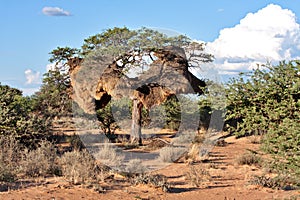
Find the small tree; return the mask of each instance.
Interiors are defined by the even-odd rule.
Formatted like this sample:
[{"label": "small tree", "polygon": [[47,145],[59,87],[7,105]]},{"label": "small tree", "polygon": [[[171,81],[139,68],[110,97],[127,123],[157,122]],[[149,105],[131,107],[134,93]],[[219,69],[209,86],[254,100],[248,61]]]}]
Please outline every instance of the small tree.
[{"label": "small tree", "polygon": [[97,117],[100,123],[100,126],[103,132],[111,142],[115,142],[116,137],[115,132],[118,127],[119,129],[119,127],[116,122],[111,109],[111,103],[110,103],[103,108],[97,110]]},{"label": "small tree", "polygon": [[66,47],[58,47],[51,52],[50,51],[51,57],[49,60],[54,65],[49,71],[44,74],[43,84],[38,92],[34,94],[34,109],[44,116],[49,119],[54,119],[55,117],[68,116],[72,113],[72,98],[71,100],[72,89],[70,80],[69,69],[68,61],[72,58],[78,56],[79,50],[74,48]]}]

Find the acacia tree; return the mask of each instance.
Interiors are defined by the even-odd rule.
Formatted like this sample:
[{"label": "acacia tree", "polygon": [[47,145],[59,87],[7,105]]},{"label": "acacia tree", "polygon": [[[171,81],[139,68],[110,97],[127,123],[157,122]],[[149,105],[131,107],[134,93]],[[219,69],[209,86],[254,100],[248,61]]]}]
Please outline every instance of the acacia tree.
[{"label": "acacia tree", "polygon": [[[103,79],[99,73],[100,79],[90,80],[93,84],[98,83],[96,94],[96,102],[100,108],[106,105],[110,101],[111,97],[109,90],[113,90],[115,84],[127,71],[135,67],[142,68],[148,65],[149,59],[153,62],[156,58],[153,57],[153,53],[158,52],[163,56],[168,53],[162,49],[171,47],[177,51],[169,54],[167,60],[179,64],[180,59],[184,59],[181,64],[185,66],[185,62],[189,62],[189,67],[199,67],[199,63],[208,62],[212,62],[212,55],[204,53],[204,45],[198,45],[190,40],[188,37],[181,35],[174,37],[170,37],[157,31],[145,28],[132,31],[125,27],[123,28],[117,28],[109,29],[103,33],[92,36],[85,40],[82,49],[82,54],[87,61],[90,58],[94,59],[98,56],[99,60],[110,58],[111,62],[103,72],[105,77]],[[130,97],[132,100],[132,120],[133,118],[131,135],[134,141],[141,143],[141,126],[142,122],[141,117],[142,108],[144,103],[139,99],[135,97]],[[194,81],[198,79],[187,70],[181,74],[187,78],[191,82],[195,90],[199,91],[199,85],[200,81]],[[161,86],[140,85],[137,89],[138,92],[146,92],[142,90],[147,88],[151,90],[153,86],[155,90],[166,90]],[[96,68],[92,72],[90,65],[85,75],[81,77],[85,77],[88,73],[93,74],[97,74],[100,68]],[[188,53],[182,52],[183,49],[186,49]],[[177,55],[179,60],[175,58]],[[143,58],[149,58],[148,60]]]},{"label": "acacia tree", "polygon": [[[37,96],[40,96],[37,105],[47,109],[48,115],[57,115],[65,111],[69,110],[70,106],[68,93],[70,88],[70,77],[69,73],[63,73],[72,70],[70,64],[71,58],[75,57],[86,60],[97,55],[111,59],[110,66],[115,65],[116,69],[106,74],[111,74],[117,71],[116,78],[123,76],[129,68],[137,67],[142,68],[147,65],[149,65],[148,61],[144,59],[145,56],[154,61],[153,52],[158,51],[163,48],[172,46],[187,50],[188,54],[180,56],[184,57],[187,56],[185,60],[189,63],[189,67],[199,67],[199,63],[208,62],[212,61],[212,55],[204,53],[204,45],[192,42],[188,37],[182,35],[171,37],[154,30],[143,28],[136,30],[130,30],[126,27],[120,28],[117,27],[107,30],[102,33],[94,35],[84,40],[81,50],[65,47],[63,48],[59,47],[51,52],[52,57],[50,59],[51,62],[55,62],[56,67],[54,71],[50,71],[45,75],[44,84],[40,92]],[[132,135],[133,141],[137,140],[141,143],[141,131],[142,117],[141,112],[143,106],[139,99],[133,98],[132,116],[133,120],[132,127]],[[109,94],[105,94],[101,100],[96,100],[96,104],[101,103],[95,107],[102,109],[110,101],[111,97]],[[189,72],[184,72],[188,80],[197,79]],[[98,74],[99,68],[94,68],[95,72],[90,70],[86,73],[93,74]],[[99,80],[90,80],[91,84],[99,83]],[[194,90],[199,90],[199,86],[195,86]],[[199,83],[197,80],[194,84]],[[101,117],[98,119],[105,119]]]}]

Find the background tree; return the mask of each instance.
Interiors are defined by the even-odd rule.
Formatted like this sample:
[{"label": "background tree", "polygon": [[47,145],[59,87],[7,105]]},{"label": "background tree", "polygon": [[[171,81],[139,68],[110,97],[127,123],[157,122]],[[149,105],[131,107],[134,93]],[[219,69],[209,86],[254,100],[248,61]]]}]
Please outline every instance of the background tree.
[{"label": "background tree", "polygon": [[49,119],[53,119],[59,117],[66,116],[70,116],[72,113],[72,98],[71,100],[72,89],[70,81],[70,78],[68,61],[72,58],[77,57],[80,51],[80,50],[74,48],[66,47],[58,47],[50,52],[51,56],[49,60],[53,64],[51,68],[44,74],[43,83],[39,91],[33,95],[34,103],[34,109],[44,116]]},{"label": "background tree", "polygon": [[41,118],[37,116],[33,108],[32,101],[30,97],[23,97],[20,90],[3,85],[0,84],[0,97],[1,95],[0,104],[0,135],[6,135],[15,137],[19,141],[27,146],[34,146],[39,140],[44,139],[48,137],[50,132],[48,128],[49,124],[45,118]]}]

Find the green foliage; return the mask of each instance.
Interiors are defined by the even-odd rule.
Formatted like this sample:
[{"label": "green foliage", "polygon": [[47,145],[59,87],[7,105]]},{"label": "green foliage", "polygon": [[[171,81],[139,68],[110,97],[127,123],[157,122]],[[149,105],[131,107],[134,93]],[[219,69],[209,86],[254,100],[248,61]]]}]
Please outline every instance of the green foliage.
[{"label": "green foliage", "polygon": [[209,128],[213,129],[220,130],[223,128],[224,122],[223,120],[225,115],[226,103],[224,99],[226,97],[226,93],[224,85],[213,81],[207,80],[206,81],[206,86],[202,88],[203,92],[203,94],[200,98],[198,105],[199,105],[200,119],[200,128],[208,129]]},{"label": "green foliage", "polygon": [[292,61],[288,63],[283,62],[276,66],[265,66],[266,69],[256,69],[245,76],[241,75],[238,79],[232,79],[228,86],[227,92],[228,108],[227,106],[228,111],[227,120],[233,120],[237,121],[237,126],[230,128],[239,136],[258,134],[263,134],[267,133],[269,129],[274,129],[287,118],[296,122],[299,118],[300,98],[300,91],[299,89],[300,85],[299,72],[300,66],[298,61]]},{"label": "green foliage", "polygon": [[57,64],[62,62],[66,62],[69,59],[76,56],[80,53],[80,50],[75,48],[65,47],[57,47],[57,48],[53,50],[50,52],[51,56],[52,57],[48,60],[52,63],[56,62],[55,63]]},{"label": "green foliage", "polygon": [[55,69],[51,70],[44,74],[43,84],[38,92],[34,94],[33,99],[34,105],[34,109],[41,115],[48,119],[53,119],[56,117],[69,116],[72,112],[72,101],[70,95],[72,90],[70,82],[69,71],[64,68],[55,67]]},{"label": "green foliage", "polygon": [[180,103],[176,97],[177,96],[171,96],[168,100],[163,103],[163,104],[165,111],[165,116],[162,116],[166,118],[166,124],[165,128],[169,128],[174,130],[178,130],[179,126],[180,126],[181,118],[181,110]]},{"label": "green foliage", "polygon": [[108,105],[101,109],[98,109],[96,113],[97,115],[98,121],[99,119],[101,129],[110,141],[114,142],[116,138],[115,131],[118,127],[118,126],[113,115],[111,108],[111,101]]},{"label": "green foliage", "polygon": [[300,132],[299,119],[293,119],[285,118],[281,123],[268,130],[268,132],[265,136],[263,146],[264,150],[272,155],[271,167],[285,176],[298,177],[300,180]]},{"label": "green foliage", "polygon": [[12,88],[8,86],[4,86],[0,85],[0,97],[1,95],[0,104],[0,135],[8,135],[13,136],[19,141],[28,146],[32,146],[40,139],[47,136],[48,130],[47,132],[48,125],[47,121],[43,118],[39,118],[33,111],[32,100],[28,97],[23,97],[21,91],[17,89]]},{"label": "green foliage", "polygon": [[236,121],[236,125],[232,123],[230,129],[238,136],[243,136],[256,134],[263,135],[262,146],[264,150],[272,155],[272,159],[271,166],[275,171],[284,176],[289,175],[300,179],[300,126],[300,61],[291,61],[287,63],[283,62],[276,66],[265,65],[265,69],[257,69],[250,73],[245,77],[241,76],[237,79],[233,79],[228,86],[227,94],[228,98],[228,111],[227,120]]}]

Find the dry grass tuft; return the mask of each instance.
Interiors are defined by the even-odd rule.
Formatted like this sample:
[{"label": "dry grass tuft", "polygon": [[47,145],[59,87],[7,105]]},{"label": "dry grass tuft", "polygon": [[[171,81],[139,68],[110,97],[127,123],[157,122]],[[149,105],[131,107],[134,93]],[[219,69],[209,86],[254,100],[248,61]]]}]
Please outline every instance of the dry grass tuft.
[{"label": "dry grass tuft", "polygon": [[186,180],[192,185],[198,187],[204,182],[209,181],[211,178],[210,174],[204,166],[204,165],[195,166],[191,165],[189,168],[189,170],[185,175]]}]

